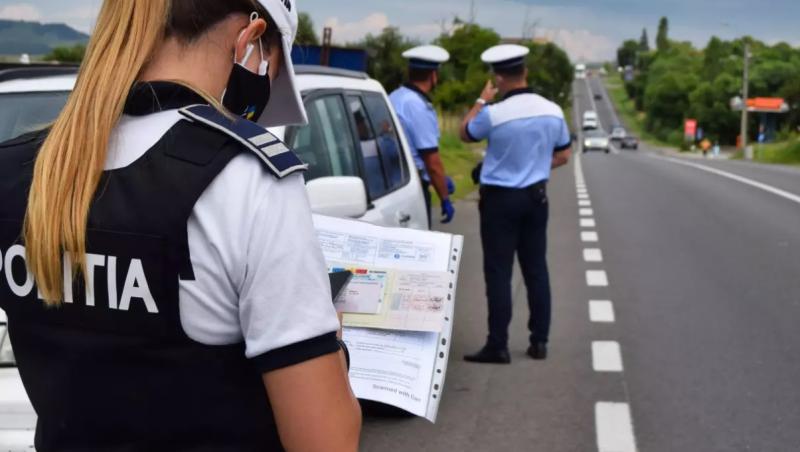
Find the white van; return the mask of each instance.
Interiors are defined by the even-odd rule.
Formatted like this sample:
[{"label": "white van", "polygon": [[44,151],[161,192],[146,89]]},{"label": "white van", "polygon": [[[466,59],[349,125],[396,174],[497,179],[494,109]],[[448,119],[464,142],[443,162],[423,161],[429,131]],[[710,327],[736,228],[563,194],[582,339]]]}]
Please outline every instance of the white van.
[{"label": "white van", "polygon": [[[271,131],[288,143],[310,167],[305,177],[314,212],[334,216],[354,218],[382,226],[428,229],[427,213],[420,181],[402,129],[382,85],[363,73],[311,66],[296,66],[299,87],[303,95],[309,118],[308,126],[279,128]],[[76,81],[76,75],[31,75],[27,69],[26,77],[3,81],[14,74],[0,72],[0,142],[41,127],[53,121],[62,109]],[[17,371],[7,334],[5,314],[0,310],[0,452],[32,451],[36,416],[29,402]]]}]

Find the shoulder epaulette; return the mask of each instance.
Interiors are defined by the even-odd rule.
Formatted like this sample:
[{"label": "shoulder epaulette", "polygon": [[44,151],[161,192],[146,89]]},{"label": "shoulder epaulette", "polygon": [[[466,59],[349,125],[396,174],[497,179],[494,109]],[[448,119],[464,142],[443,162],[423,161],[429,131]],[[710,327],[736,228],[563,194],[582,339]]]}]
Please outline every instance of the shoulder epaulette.
[{"label": "shoulder epaulette", "polygon": [[196,105],[181,109],[180,113],[191,121],[215,129],[231,137],[243,145],[259,158],[276,177],[283,178],[291,174],[308,169],[308,165],[303,163],[298,156],[273,134],[254,122],[241,118],[230,118],[211,105]]}]

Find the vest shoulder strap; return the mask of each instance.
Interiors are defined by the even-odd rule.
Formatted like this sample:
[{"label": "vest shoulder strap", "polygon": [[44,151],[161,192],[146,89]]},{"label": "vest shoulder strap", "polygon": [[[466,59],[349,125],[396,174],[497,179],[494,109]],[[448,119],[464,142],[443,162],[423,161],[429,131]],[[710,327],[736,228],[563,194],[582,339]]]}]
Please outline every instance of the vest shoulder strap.
[{"label": "vest shoulder strap", "polygon": [[241,118],[231,119],[212,106],[208,105],[194,105],[179,110],[182,115],[192,122],[208,127],[231,137],[250,151],[260,159],[274,176],[281,179],[298,172],[306,171],[308,167],[299,157],[280,140],[264,128],[251,121]]}]

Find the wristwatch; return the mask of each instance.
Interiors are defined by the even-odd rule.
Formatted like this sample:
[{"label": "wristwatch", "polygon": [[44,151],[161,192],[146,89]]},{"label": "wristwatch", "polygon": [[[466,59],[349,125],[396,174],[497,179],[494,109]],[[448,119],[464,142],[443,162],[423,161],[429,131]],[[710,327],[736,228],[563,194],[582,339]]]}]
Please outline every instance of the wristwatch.
[{"label": "wristwatch", "polygon": [[478,98],[476,101],[476,103],[482,105],[486,105],[488,102],[482,98]]}]

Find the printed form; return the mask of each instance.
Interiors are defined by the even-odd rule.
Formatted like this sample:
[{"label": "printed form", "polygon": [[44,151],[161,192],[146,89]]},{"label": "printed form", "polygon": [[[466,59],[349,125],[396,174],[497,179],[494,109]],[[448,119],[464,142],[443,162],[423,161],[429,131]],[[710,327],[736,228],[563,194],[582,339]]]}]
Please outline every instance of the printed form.
[{"label": "printed form", "polygon": [[344,337],[351,354],[350,381],[357,397],[392,405],[435,422],[444,384],[451,337],[456,287],[463,237],[443,233],[379,227],[361,222],[315,215],[314,221],[322,249],[331,271],[350,270],[355,276],[335,306],[344,314]]}]

